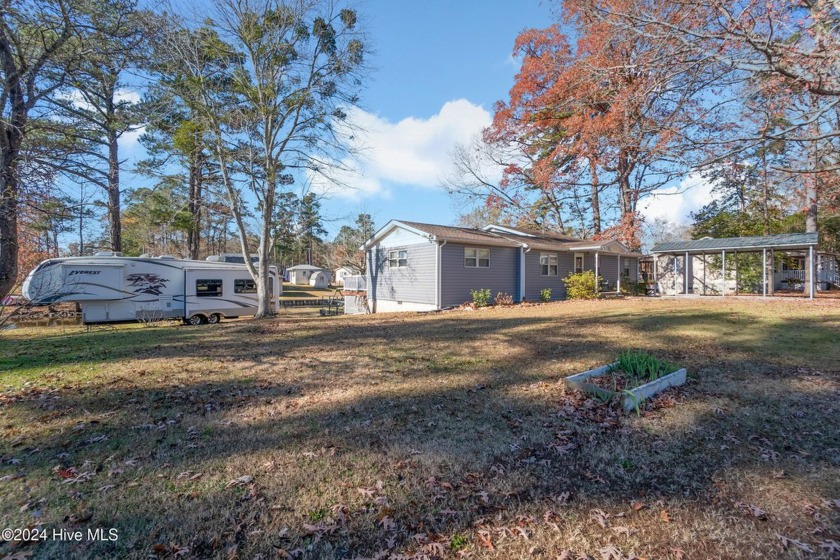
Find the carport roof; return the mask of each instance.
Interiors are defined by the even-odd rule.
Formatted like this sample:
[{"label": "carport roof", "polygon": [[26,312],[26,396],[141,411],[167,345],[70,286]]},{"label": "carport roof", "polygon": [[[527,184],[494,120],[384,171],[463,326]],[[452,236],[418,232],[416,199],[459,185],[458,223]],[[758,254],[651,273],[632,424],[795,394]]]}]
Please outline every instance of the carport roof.
[{"label": "carport roof", "polygon": [[675,253],[709,251],[732,250],[782,249],[803,248],[818,245],[818,233],[796,233],[788,234],[746,237],[718,238],[706,238],[695,240],[659,243],[652,248],[651,253]]}]

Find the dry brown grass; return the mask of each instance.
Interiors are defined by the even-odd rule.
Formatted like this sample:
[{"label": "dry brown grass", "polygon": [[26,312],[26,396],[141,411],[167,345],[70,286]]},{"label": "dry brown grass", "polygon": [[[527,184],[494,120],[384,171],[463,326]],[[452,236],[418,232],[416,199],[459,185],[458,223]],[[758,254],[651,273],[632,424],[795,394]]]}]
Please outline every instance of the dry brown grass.
[{"label": "dry brown grass", "polygon": [[[0,338],[0,428],[0,526],[14,527],[118,528],[119,541],[75,544],[53,541],[17,546],[0,544],[0,553],[32,553],[34,558],[266,558],[449,557],[498,558],[647,558],[837,558],[840,539],[840,307],[829,302],[640,300],[555,304],[443,314],[318,318],[297,314],[270,321],[236,321],[212,327],[124,328],[88,333],[73,328],[11,331]],[[689,384],[658,399],[641,417],[623,415],[562,389],[562,377],[608,361],[623,348],[643,348],[689,369]]]}]

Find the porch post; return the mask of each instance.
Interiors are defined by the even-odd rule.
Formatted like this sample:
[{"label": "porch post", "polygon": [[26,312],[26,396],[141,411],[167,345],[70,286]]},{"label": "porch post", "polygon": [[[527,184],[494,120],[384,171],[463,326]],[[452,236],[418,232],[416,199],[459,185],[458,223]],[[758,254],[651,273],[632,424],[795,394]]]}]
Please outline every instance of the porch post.
[{"label": "porch post", "polygon": [[726,296],[726,251],[722,249],[722,296]]},{"label": "porch post", "polygon": [[707,264],[707,258],[705,253],[702,253],[703,265],[703,294],[705,297],[706,293],[706,288],[707,276],[706,272]]},{"label": "porch post", "polygon": [[684,270],[685,296],[689,294],[689,253],[685,251]]},{"label": "porch post", "polygon": [[814,248],[812,244],[809,248],[809,261],[808,266],[810,275],[809,290],[809,299],[814,299],[815,286],[814,269]]},{"label": "porch post", "polygon": [[599,253],[595,251],[595,261],[594,259],[595,267],[595,290],[596,296],[599,292],[599,287],[600,289],[599,280]]},{"label": "porch post", "polygon": [[763,250],[763,264],[762,268],[763,272],[763,297],[767,298],[767,251],[765,247]]},{"label": "porch post", "polygon": [[617,293],[621,293],[621,272],[622,274],[621,265],[621,256],[619,253],[617,256],[617,283],[616,287]]}]

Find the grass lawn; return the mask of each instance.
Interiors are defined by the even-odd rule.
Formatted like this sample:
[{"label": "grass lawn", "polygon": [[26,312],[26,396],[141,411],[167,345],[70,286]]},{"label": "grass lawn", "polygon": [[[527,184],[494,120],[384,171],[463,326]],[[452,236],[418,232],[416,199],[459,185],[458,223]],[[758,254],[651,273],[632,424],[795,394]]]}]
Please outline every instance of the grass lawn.
[{"label": "grass lawn", "polygon": [[328,288],[324,289],[307,286],[288,283],[283,283],[283,293],[281,296],[281,301],[286,298],[313,298],[330,297],[334,292],[336,288]]},{"label": "grass lawn", "polygon": [[[87,333],[77,327],[12,330],[0,334],[0,528],[118,529],[118,541],[70,543],[53,540],[19,546],[0,542],[0,554],[50,558],[509,558],[838,558],[840,551],[840,308],[835,302],[642,299],[572,303],[439,314],[320,317],[291,313],[269,321],[233,321],[205,327],[148,327],[130,325]],[[623,348],[642,348],[689,369],[688,384],[650,402],[641,416],[623,414],[563,389],[562,377],[608,362]]]}]

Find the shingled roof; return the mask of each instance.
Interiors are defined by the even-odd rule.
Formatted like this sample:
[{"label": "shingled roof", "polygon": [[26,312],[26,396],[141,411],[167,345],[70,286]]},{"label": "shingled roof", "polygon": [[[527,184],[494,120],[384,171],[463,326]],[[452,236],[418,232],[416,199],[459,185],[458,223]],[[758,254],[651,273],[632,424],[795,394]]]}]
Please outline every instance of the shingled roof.
[{"label": "shingled roof", "polygon": [[652,248],[651,253],[670,253],[708,251],[716,251],[746,249],[769,249],[802,248],[818,245],[818,233],[798,233],[796,234],[788,234],[746,237],[718,238],[705,238],[696,240],[659,243]]},{"label": "shingled roof", "polygon": [[446,226],[407,221],[399,220],[400,223],[428,234],[440,240],[461,241],[501,246],[519,247],[521,244],[497,234],[476,229],[453,226]]}]

